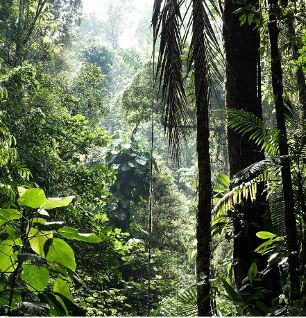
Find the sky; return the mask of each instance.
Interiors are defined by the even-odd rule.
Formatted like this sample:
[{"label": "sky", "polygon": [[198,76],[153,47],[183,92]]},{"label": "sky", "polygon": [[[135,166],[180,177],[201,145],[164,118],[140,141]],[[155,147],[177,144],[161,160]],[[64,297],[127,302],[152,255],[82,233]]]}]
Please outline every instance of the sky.
[{"label": "sky", "polygon": [[[138,10],[134,14],[133,18],[132,33],[136,30],[138,23],[141,17],[141,12],[145,10],[145,9],[149,7],[153,8],[153,6],[154,0],[130,0],[135,6]],[[104,16],[104,11],[103,7],[107,0],[83,0],[83,11],[86,13],[92,13],[94,12],[102,17]],[[125,48],[129,48],[136,44],[136,40],[131,43],[130,38],[130,34],[128,29],[126,29],[123,33],[122,37],[119,39],[119,43],[120,47]],[[113,1],[117,1],[115,0],[110,0]]]}]

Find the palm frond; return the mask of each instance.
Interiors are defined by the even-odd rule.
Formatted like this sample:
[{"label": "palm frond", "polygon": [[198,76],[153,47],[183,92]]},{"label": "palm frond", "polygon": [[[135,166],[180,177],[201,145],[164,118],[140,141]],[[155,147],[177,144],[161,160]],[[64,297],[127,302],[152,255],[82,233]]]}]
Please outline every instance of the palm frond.
[{"label": "palm frond", "polygon": [[[185,139],[185,134],[190,126],[188,117],[186,96],[184,82],[182,62],[183,48],[186,42],[188,34],[192,31],[192,36],[188,59],[187,73],[196,70],[194,75],[196,91],[196,99],[203,100],[209,106],[209,100],[213,79],[221,78],[218,68],[216,56],[221,52],[211,24],[209,16],[213,16],[208,5],[203,0],[193,0],[191,5],[188,6],[188,10],[192,7],[193,12],[188,22],[184,36],[181,35],[182,18],[181,11],[181,6],[185,0],[155,0],[154,4],[152,20],[153,30],[153,41],[155,46],[158,37],[160,37],[160,47],[157,65],[156,74],[159,74],[159,88],[161,92],[161,97],[163,101],[163,112],[165,129],[168,128],[168,132],[170,151],[174,158],[179,158],[181,139]],[[213,2],[212,9],[218,12],[218,9]]]},{"label": "palm frond", "polygon": [[[168,127],[169,147],[172,158],[177,159],[180,153],[181,135],[185,138],[185,130],[180,127],[188,126],[188,121],[186,101],[186,97],[183,80],[182,71],[182,62],[181,58],[183,45],[181,36],[180,25],[181,17],[180,8],[182,1],[174,0],[166,0],[162,8],[160,0],[155,0],[154,5],[154,9],[152,21],[153,27],[154,45],[159,35],[160,37],[160,46],[156,72],[159,76],[159,89],[163,102],[163,114],[165,126],[165,131]],[[158,14],[158,9],[161,10]]]},{"label": "palm frond", "polygon": [[[236,185],[225,195],[217,203],[211,213],[217,218],[218,218],[225,212],[231,209],[236,205],[242,203],[242,201],[250,199],[252,203],[256,200],[258,192],[258,184],[266,184],[267,189],[271,188],[275,182],[275,176],[280,169],[280,165],[277,160],[271,159],[267,159],[260,161],[253,164],[241,171],[236,176],[233,180],[232,183]],[[272,174],[271,171],[275,171]]]},{"label": "palm frond", "polygon": [[243,110],[227,109],[217,110],[218,113],[226,116],[228,121],[228,127],[232,128],[243,135],[249,134],[249,139],[254,141],[263,151],[272,156],[277,156],[279,149],[280,135],[280,131],[274,128],[270,129],[266,128],[265,122],[260,119],[250,112],[246,112]]},{"label": "palm frond", "polygon": [[185,316],[197,316],[198,311],[197,304],[197,290],[196,285],[193,285],[183,291],[184,292],[179,295],[179,305],[180,313]]}]

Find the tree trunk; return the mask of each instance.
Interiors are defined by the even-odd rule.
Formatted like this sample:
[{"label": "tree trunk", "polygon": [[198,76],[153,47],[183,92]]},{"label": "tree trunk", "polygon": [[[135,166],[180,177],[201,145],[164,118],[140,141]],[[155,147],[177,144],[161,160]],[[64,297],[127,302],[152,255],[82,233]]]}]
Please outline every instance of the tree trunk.
[{"label": "tree trunk", "polygon": [[[306,85],[304,73],[301,67],[296,70],[295,74],[298,86],[299,96],[299,100],[302,106],[303,120],[306,121]],[[290,14],[286,20],[290,36],[291,36],[294,43],[292,47],[292,51],[294,60],[298,60],[299,56],[300,55],[296,52],[299,48],[296,43],[295,40],[296,35],[293,23],[293,13],[291,16]]]},{"label": "tree trunk", "polygon": [[25,0],[20,0],[19,9],[19,18],[17,27],[16,38],[16,59],[15,66],[17,66],[21,64],[22,60],[22,35],[21,37],[23,25],[24,13]]},{"label": "tree trunk", "polygon": [[[297,274],[295,271],[298,267],[298,258],[297,235],[296,221],[294,209],[294,201],[290,167],[290,163],[288,159],[284,157],[289,154],[288,148],[287,135],[284,112],[283,97],[282,70],[278,46],[278,37],[279,31],[277,23],[277,16],[273,13],[278,11],[278,5],[276,0],[269,0],[269,31],[271,50],[271,61],[272,83],[276,114],[277,127],[280,131],[279,146],[279,152],[282,157],[283,155],[282,164],[282,177],[285,206],[285,218],[288,249],[290,254],[289,259],[289,268],[291,280],[291,289],[299,292],[299,281],[297,278]],[[296,294],[291,294],[294,299]]]},{"label": "tree trunk", "polygon": [[205,49],[203,32],[204,28],[202,11],[203,9],[202,1],[198,0],[193,0],[193,36],[191,48],[195,57],[194,62],[195,90],[197,115],[197,143],[198,165],[198,207],[196,232],[197,242],[197,249],[196,268],[197,282],[205,282],[197,285],[197,294],[198,316],[211,316],[210,296],[210,282],[209,284],[210,272],[211,244],[211,197],[212,193],[211,174],[209,147],[209,121],[208,117],[209,95],[206,53]]},{"label": "tree trunk", "polygon": [[[224,10],[224,27],[223,31],[226,62],[225,78],[226,76],[225,87],[226,94],[225,98],[226,108],[239,109],[252,113],[262,119],[260,81],[260,58],[259,47],[260,43],[258,30],[255,25],[246,23],[240,27],[239,14],[233,14],[241,5],[232,0],[226,0]],[[244,206],[237,207],[237,216],[234,222],[234,259],[238,261],[234,268],[235,280],[238,290],[242,287],[242,281],[247,275],[252,262],[256,260],[260,263],[259,270],[263,270],[266,266],[266,257],[261,256],[253,251],[263,242],[256,237],[256,233],[264,228],[263,216],[267,209],[268,205],[266,197],[262,195],[258,195],[257,203],[245,202]],[[256,162],[264,159],[264,155],[259,148],[254,142],[249,140],[249,135],[242,136],[229,127],[227,131],[230,172],[231,177],[241,170]],[[266,288],[276,292],[279,288],[278,279],[278,271],[274,270],[271,278],[266,277],[265,282]],[[251,0],[250,4],[257,6],[257,0]],[[263,189],[258,188],[258,193],[262,192]],[[272,278],[276,281],[271,283]]]}]

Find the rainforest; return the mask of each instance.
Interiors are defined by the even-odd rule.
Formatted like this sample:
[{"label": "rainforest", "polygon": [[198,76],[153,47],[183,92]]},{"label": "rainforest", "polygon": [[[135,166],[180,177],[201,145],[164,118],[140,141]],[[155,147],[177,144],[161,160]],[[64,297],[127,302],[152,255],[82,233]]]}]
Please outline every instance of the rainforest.
[{"label": "rainforest", "polygon": [[306,316],[306,80],[306,4],[303,0],[28,0],[0,0],[0,315],[5,316],[247,316]]}]

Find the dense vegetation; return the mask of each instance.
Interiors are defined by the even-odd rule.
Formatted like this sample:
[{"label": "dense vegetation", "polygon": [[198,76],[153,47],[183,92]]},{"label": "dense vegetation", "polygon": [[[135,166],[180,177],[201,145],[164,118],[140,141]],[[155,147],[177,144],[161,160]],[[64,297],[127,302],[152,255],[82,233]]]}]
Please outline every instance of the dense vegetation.
[{"label": "dense vegetation", "polygon": [[[140,13],[137,3],[126,0],[104,1],[104,15],[82,12],[83,0],[0,0],[0,299],[0,314],[11,316],[259,316],[305,316],[306,226],[305,184],[306,142],[306,55],[306,9],[304,0],[235,1],[155,0]],[[123,32],[130,35],[130,49],[120,48]],[[141,15],[136,30],[132,27],[135,13]]]}]

